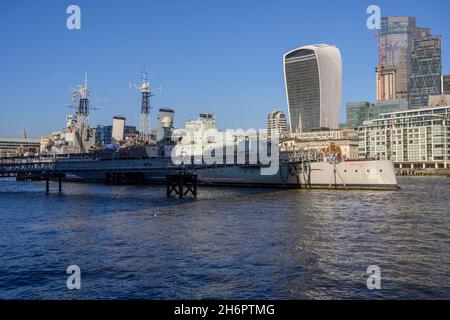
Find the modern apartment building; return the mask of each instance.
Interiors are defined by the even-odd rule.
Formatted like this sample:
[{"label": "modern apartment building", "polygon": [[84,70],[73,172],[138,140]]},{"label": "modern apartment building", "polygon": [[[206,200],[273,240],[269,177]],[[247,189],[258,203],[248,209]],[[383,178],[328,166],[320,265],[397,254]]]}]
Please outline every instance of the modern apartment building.
[{"label": "modern apartment building", "polygon": [[392,160],[397,168],[410,168],[421,169],[432,168],[436,169],[443,168],[450,168],[450,106],[443,107],[427,108],[382,114],[378,119],[366,121],[363,125],[359,127],[359,158],[375,158]]}]

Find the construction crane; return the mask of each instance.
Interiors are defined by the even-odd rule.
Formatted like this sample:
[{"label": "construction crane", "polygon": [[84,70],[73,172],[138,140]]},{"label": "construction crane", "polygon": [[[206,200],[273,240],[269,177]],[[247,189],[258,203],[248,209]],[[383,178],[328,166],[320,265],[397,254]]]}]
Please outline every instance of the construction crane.
[{"label": "construction crane", "polygon": [[378,78],[379,100],[385,100],[384,89],[383,69],[383,49],[381,45],[381,38],[377,30],[375,33],[375,37],[377,41],[379,59],[378,74]]}]

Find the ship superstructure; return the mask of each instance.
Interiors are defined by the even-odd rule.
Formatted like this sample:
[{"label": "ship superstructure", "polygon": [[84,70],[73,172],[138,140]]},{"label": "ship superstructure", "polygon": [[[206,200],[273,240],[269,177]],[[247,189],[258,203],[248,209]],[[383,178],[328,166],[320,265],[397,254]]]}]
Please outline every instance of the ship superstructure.
[{"label": "ship superstructure", "polygon": [[73,105],[69,107],[76,109],[75,115],[66,115],[66,127],[61,131],[54,132],[50,135],[41,138],[41,153],[53,153],[57,154],[72,153],[85,153],[93,150],[95,146],[95,130],[90,128],[89,122],[90,106],[88,81],[86,73],[83,85],[79,85],[77,89],[71,89]]}]

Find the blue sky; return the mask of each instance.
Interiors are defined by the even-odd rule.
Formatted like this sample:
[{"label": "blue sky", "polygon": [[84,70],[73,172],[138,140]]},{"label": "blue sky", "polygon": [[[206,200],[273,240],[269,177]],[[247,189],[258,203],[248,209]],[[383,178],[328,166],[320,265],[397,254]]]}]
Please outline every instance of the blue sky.
[{"label": "blue sky", "polygon": [[[287,111],[282,68],[282,54],[298,46],[315,43],[334,44],[340,49],[343,61],[343,89],[341,121],[345,120],[345,100],[375,100],[375,80],[374,69],[377,63],[377,49],[374,33],[366,28],[366,8],[371,4],[380,5],[383,16],[394,15],[416,16],[418,25],[430,27],[433,33],[443,35],[443,71],[450,74],[450,28],[447,20],[450,4],[449,0],[407,1],[362,1],[356,0],[334,1],[244,1],[230,0],[104,1],[100,0],[78,1],[8,1],[0,2],[0,136],[18,137],[25,128],[30,136],[36,137],[64,128],[65,115],[73,110],[66,108],[71,103],[69,88],[81,83],[87,71],[93,92],[92,105],[101,109],[92,113],[91,124],[110,124],[114,115],[126,116],[128,124],[138,126],[140,97],[137,92],[129,87],[129,81],[139,82],[140,72],[144,64],[150,73],[153,87],[162,86],[163,91],[152,99],[152,127],[155,127],[155,114],[159,107],[175,108],[175,124],[181,127],[186,120],[195,118],[199,112],[215,112],[218,126],[222,128],[265,128],[267,115],[275,106]],[[66,7],[74,3],[81,7],[81,30],[67,30],[66,25]]]}]

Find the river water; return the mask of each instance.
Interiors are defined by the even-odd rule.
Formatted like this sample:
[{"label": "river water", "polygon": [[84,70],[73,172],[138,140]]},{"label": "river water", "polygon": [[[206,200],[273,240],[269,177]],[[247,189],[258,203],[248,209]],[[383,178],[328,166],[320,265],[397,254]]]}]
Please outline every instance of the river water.
[{"label": "river water", "polygon": [[[399,177],[400,191],[281,190],[275,189],[199,187],[199,200],[166,199],[164,186],[113,186],[64,182],[62,195],[54,191],[46,196],[44,183],[0,180],[0,299],[366,299],[395,298],[399,299],[450,298],[450,179],[443,177]],[[81,269],[81,290],[68,290],[66,268],[75,264]],[[379,266],[381,274],[381,290],[368,290],[367,285],[367,268],[371,265]]]}]

